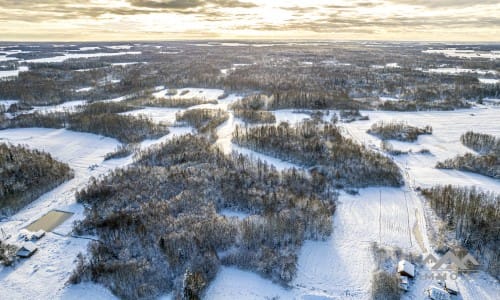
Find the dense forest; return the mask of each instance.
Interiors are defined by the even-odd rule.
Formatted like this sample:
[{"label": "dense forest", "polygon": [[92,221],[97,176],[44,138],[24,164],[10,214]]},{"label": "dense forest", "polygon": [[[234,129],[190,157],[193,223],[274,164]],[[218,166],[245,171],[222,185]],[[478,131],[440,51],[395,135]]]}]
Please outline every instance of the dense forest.
[{"label": "dense forest", "polygon": [[[259,47],[245,46],[228,48],[221,45],[204,47],[182,42],[154,43],[157,48],[153,48],[149,45],[134,44],[132,50],[140,54],[74,59],[51,63],[25,63],[29,69],[10,79],[0,81],[0,98],[17,100],[30,105],[45,105],[80,99],[101,100],[142,93],[163,85],[179,88],[185,87],[218,88],[231,92],[259,92],[270,97],[268,109],[294,108],[315,109],[353,109],[422,110],[443,110],[470,107],[472,101],[479,102],[488,97],[500,98],[500,84],[485,85],[481,83],[475,70],[492,70],[484,77],[491,77],[499,68],[498,61],[477,59],[469,60],[441,55],[422,54],[422,50],[428,49],[428,45],[410,44],[366,45],[354,42],[328,43],[311,48],[307,45],[277,43],[269,47]],[[37,49],[18,47],[19,53],[9,54],[14,59],[38,58],[61,55],[67,51],[79,53],[114,52],[104,48],[94,51],[82,51],[71,45],[54,49],[50,44]],[[472,72],[456,74],[436,73],[428,71],[441,65],[452,66],[473,70]],[[379,101],[382,96],[397,97],[398,101]],[[128,65],[113,65],[130,62]],[[84,91],[79,90],[88,87],[92,88]]]},{"label": "dense forest", "polygon": [[37,150],[30,150],[22,146],[17,146],[0,143],[0,183],[0,217],[5,216],[10,216],[45,193],[51,190],[65,181],[73,177],[73,173],[69,166],[52,158],[51,155]]},{"label": "dense forest", "polygon": [[479,155],[468,153],[464,155],[459,155],[454,158],[445,160],[445,161],[437,163],[436,167],[444,169],[454,169],[476,173],[491,177],[496,179],[500,179],[500,140],[492,135],[476,133],[470,131],[462,135],[460,139],[465,146],[479,153]]},{"label": "dense forest", "polygon": [[166,124],[157,124],[153,122],[148,118],[143,116],[130,116],[117,114],[135,109],[134,107],[120,103],[109,103],[97,102],[79,107],[76,111],[51,112],[45,113],[38,112],[27,114],[21,114],[15,118],[5,120],[0,126],[2,129],[9,128],[41,127],[50,128],[65,128],[76,131],[93,133],[109,137],[115,138],[124,143],[136,143],[147,139],[160,137],[166,135],[169,131]]},{"label": "dense forest", "polygon": [[264,125],[250,128],[246,127],[237,127],[233,134],[233,141],[242,146],[311,168],[312,171],[322,174],[330,180],[334,181],[338,187],[348,186],[355,187],[361,187],[373,185],[381,185],[398,186],[402,184],[402,177],[398,168],[389,158],[369,150],[347,138],[343,137],[339,128],[332,124],[319,124],[313,121],[305,121],[294,126],[284,123],[277,125]]},{"label": "dense forest", "polygon": [[[133,165],[126,169],[120,169],[101,179],[92,179],[87,188],[77,193],[77,199],[86,206],[86,218],[77,227],[79,231],[97,234],[99,241],[91,244],[89,257],[80,256],[80,262],[71,279],[75,283],[86,279],[102,283],[120,297],[126,299],[150,298],[173,290],[176,298],[197,299],[215,276],[220,265],[232,265],[255,271],[268,278],[285,284],[294,278],[297,266],[297,251],[306,239],[323,240],[332,233],[331,217],[335,209],[336,194],[320,174],[307,175],[294,169],[280,172],[260,161],[253,161],[242,155],[225,155],[204,137],[187,135],[172,140],[167,143],[137,154]],[[227,209],[248,214],[247,218],[226,217],[220,213]]]},{"label": "dense forest", "polygon": [[500,196],[496,194],[482,191],[473,187],[469,188],[448,186],[437,186],[432,188],[423,190],[422,193],[427,199],[431,207],[442,220],[446,226],[447,230],[452,231],[456,240],[463,246],[469,250],[478,260],[485,269],[498,279],[500,275],[500,243],[498,233],[500,226]]},{"label": "dense forest", "polygon": [[394,121],[388,122],[380,121],[375,123],[374,123],[368,131],[368,133],[378,137],[383,140],[395,140],[409,142],[413,142],[417,140],[419,135],[432,134],[432,127],[428,125],[423,128],[420,128],[408,125],[406,122],[398,122]]},{"label": "dense forest", "polygon": [[184,112],[176,114],[176,120],[181,123],[183,122],[190,126],[195,128],[201,133],[210,133],[210,135],[214,137],[216,136],[215,129],[224,122],[228,120],[229,116],[228,112],[220,109],[191,109]]}]

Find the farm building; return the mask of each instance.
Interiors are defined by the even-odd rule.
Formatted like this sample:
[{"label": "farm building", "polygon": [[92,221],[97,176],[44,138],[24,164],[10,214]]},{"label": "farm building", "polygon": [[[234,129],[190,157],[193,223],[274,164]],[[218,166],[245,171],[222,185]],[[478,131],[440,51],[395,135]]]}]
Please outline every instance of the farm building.
[{"label": "farm building", "polygon": [[451,299],[450,295],[447,291],[437,287],[432,286],[434,287],[430,287],[427,291],[429,298],[433,300],[449,300]]},{"label": "farm building", "polygon": [[29,242],[30,243],[26,243],[17,251],[16,255],[22,258],[27,258],[33,255],[37,250],[37,248],[33,243]]},{"label": "farm building", "polygon": [[405,260],[401,260],[398,264],[397,271],[401,276],[406,276],[410,278],[414,278],[415,274],[415,266],[411,263]]}]

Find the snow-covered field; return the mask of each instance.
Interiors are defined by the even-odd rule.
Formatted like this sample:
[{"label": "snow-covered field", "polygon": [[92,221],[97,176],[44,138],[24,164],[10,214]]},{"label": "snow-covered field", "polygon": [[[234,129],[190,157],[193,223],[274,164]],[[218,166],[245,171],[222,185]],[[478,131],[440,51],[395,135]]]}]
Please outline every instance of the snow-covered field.
[{"label": "snow-covered field", "polygon": [[[441,170],[433,168],[437,162],[473,151],[462,145],[460,141],[460,136],[467,131],[472,131],[500,136],[500,127],[498,123],[498,116],[500,108],[495,106],[483,106],[483,107],[467,110],[460,110],[448,112],[402,112],[362,112],[370,117],[370,121],[360,121],[347,124],[344,127],[354,138],[372,148],[380,147],[380,140],[365,131],[375,122],[382,120],[388,120],[405,121],[410,125],[422,127],[428,125],[433,126],[433,134],[421,136],[415,143],[407,143],[394,141],[390,142],[395,149],[406,151],[411,149],[413,153],[408,155],[395,156],[396,161],[406,168],[414,185],[426,187],[437,184],[450,184],[466,186],[474,185],[489,190],[500,192],[500,181],[472,173],[450,170]],[[429,149],[432,154],[426,155],[414,153],[422,149]]]},{"label": "snow-covered field", "polygon": [[26,60],[26,62],[31,63],[59,63],[64,61],[68,59],[87,58],[100,57],[112,56],[129,55],[139,55],[143,52],[137,51],[127,51],[129,52],[124,52],[106,53],[108,52],[100,53],[65,53],[62,55],[53,57],[34,59]]},{"label": "snow-covered field", "polygon": [[465,50],[459,50],[455,48],[448,48],[446,49],[431,49],[422,51],[423,53],[432,54],[442,54],[449,57],[466,58],[472,59],[477,58],[485,58],[493,60],[500,58],[500,51],[487,51]]},{"label": "snow-covered field", "polygon": [[[370,117],[370,121],[359,121],[341,125],[347,135],[379,152],[380,140],[365,131],[378,120],[403,120],[414,126],[432,125],[433,135],[422,136],[414,143],[391,142],[395,149],[407,150],[412,149],[412,153],[394,158],[405,174],[406,186],[402,188],[361,188],[359,195],[341,194],[333,220],[333,235],[325,241],[306,241],[299,253],[297,275],[288,288],[278,285],[251,272],[222,266],[217,277],[206,290],[205,299],[261,299],[277,297],[284,299],[370,299],[371,275],[375,267],[371,246],[375,242],[388,247],[399,247],[405,251],[420,254],[433,252],[427,237],[425,207],[422,200],[414,190],[415,186],[430,186],[436,184],[474,185],[484,189],[500,192],[500,182],[484,176],[460,171],[434,169],[436,162],[470,151],[460,143],[459,136],[469,130],[500,136],[498,121],[500,107],[483,106],[473,109],[448,112],[361,112]],[[1,300],[3,295],[9,295],[10,299],[26,298],[31,299],[110,299],[115,297],[103,287],[89,283],[71,286],[64,285],[73,269],[77,253],[86,251],[87,240],[70,237],[72,222],[83,218],[83,207],[75,202],[74,192],[85,186],[91,176],[98,177],[114,169],[131,163],[131,157],[103,162],[103,156],[117,147],[119,141],[90,134],[73,132],[62,129],[10,129],[0,131],[0,140],[44,150],[52,154],[55,158],[68,163],[75,171],[75,178],[44,195],[7,220],[0,222],[0,226],[15,239],[18,231],[51,209],[59,209],[74,212],[74,216],[38,242],[38,253],[14,267],[0,269]],[[274,165],[278,170],[299,166],[231,144],[231,136],[234,126],[243,123],[230,112],[230,118],[217,129],[217,144],[227,153],[236,152],[250,155]],[[463,299],[495,299],[500,293],[498,285],[492,285],[491,277],[481,272],[459,278],[458,283]],[[175,114],[185,109],[158,108],[151,107],[125,113],[131,115],[143,114],[158,122],[175,123]],[[178,90],[177,97],[184,91],[190,91],[181,97],[214,100],[223,94],[223,90],[186,88]],[[273,111],[278,123],[284,121],[295,123],[310,116],[290,110]],[[143,141],[141,149],[166,140],[173,136],[192,132],[192,127],[172,127],[169,135],[160,139]],[[421,299],[423,291],[432,282],[418,278],[405,299]],[[231,95],[215,104],[207,104],[189,108],[217,108],[228,110],[230,104],[241,97]],[[38,110],[59,110],[73,107],[82,103],[76,102]],[[232,217],[245,218],[245,214],[223,210],[222,214]],[[156,92],[155,97],[166,97],[167,89]],[[424,148],[430,150],[431,154],[425,155],[415,153]],[[122,101],[123,97],[112,101]]]}]

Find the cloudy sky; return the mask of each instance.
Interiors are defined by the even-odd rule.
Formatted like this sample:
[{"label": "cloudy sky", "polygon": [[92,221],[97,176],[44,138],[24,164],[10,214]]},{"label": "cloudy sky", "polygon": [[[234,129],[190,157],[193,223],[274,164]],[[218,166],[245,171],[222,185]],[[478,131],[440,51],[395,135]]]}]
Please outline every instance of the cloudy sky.
[{"label": "cloudy sky", "polygon": [[358,0],[173,0],[0,0],[0,40],[52,40],[56,41],[93,40],[217,39],[327,39],[414,40],[485,41],[500,41],[500,0],[378,0],[374,1]]}]

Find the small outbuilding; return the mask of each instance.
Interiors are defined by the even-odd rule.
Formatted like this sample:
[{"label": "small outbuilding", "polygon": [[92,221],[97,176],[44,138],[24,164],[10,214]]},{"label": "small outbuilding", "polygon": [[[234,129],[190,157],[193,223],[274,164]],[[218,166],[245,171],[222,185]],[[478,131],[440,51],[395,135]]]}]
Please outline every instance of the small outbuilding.
[{"label": "small outbuilding", "polygon": [[37,248],[33,243],[29,242],[30,243],[26,243],[17,251],[16,255],[22,258],[27,258],[33,255],[37,250]]},{"label": "small outbuilding", "polygon": [[433,300],[451,300],[450,294],[445,290],[442,289],[438,287],[432,286],[427,291],[429,298]]},{"label": "small outbuilding", "polygon": [[397,271],[401,276],[406,276],[410,278],[414,278],[415,274],[415,266],[411,263],[405,260],[401,260],[398,264]]}]

